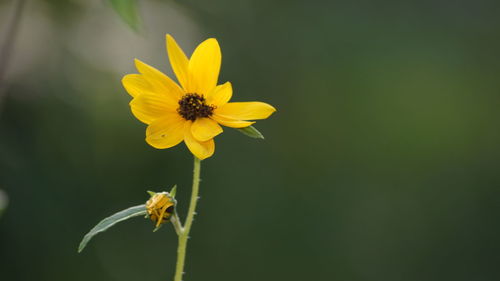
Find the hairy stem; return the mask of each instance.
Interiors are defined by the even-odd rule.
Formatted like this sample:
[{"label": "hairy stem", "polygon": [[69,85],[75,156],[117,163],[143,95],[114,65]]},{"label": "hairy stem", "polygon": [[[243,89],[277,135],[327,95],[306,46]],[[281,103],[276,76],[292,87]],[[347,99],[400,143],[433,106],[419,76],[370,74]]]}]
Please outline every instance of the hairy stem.
[{"label": "hairy stem", "polygon": [[185,224],[182,230],[178,236],[178,242],[177,261],[176,270],[175,274],[174,281],[182,281],[182,277],[184,273],[184,267],[186,251],[187,243],[195,212],[198,199],[200,176],[200,159],[194,156],[194,161],[193,180],[191,198],[187,216]]},{"label": "hairy stem", "polygon": [[175,210],[172,216],[171,221],[172,225],[173,225],[177,235],[179,236],[181,235],[183,231],[183,227],[181,223],[179,216],[178,218],[177,210]]}]

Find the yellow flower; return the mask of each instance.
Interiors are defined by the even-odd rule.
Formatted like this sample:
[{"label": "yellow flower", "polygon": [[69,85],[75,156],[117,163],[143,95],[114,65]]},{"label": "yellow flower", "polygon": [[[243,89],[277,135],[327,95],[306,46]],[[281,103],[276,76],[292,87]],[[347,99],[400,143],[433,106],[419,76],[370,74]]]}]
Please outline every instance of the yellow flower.
[{"label": "yellow flower", "polygon": [[232,87],[230,81],[221,85],[217,85],[221,61],[221,54],[219,45],[216,39],[212,38],[206,40],[197,47],[189,60],[172,36],[166,35],[166,44],[169,60],[180,86],[168,77],[156,69],[136,59],[135,64],[139,74],[127,74],[122,80],[124,87],[133,98],[130,104],[132,112],[136,118],[148,125],[146,132],[146,142],[155,148],[163,149],[172,147],[184,141],[190,151],[197,157],[202,160],[213,155],[216,147],[213,138],[223,131],[220,125],[235,128],[247,127],[254,123],[250,120],[267,119],[276,109],[267,103],[259,102],[236,102],[228,103],[232,96]]},{"label": "yellow flower", "polygon": [[162,193],[157,193],[151,196],[151,197],[146,203],[146,210],[149,215],[151,220],[156,223],[156,227],[159,227],[163,223],[169,220],[173,212],[174,212],[175,204],[174,200],[170,197],[168,193],[164,192],[160,192]]}]

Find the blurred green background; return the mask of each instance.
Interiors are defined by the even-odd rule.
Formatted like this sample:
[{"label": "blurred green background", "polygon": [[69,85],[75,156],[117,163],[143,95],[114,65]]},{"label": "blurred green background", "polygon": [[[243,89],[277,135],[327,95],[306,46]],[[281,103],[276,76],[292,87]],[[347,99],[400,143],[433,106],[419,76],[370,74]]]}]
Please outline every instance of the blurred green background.
[{"label": "blurred green background", "polygon": [[[75,252],[80,239],[100,218],[147,200],[146,190],[166,190],[178,183],[179,209],[184,216],[190,191],[192,158],[183,144],[167,150],[157,150],[144,143],[145,126],[133,117],[128,108],[129,97],[120,84],[122,75],[135,72],[132,60],[137,57],[171,75],[164,43],[165,33],[171,33],[188,54],[207,37],[217,37],[222,47],[223,61],[220,82],[232,81],[234,90],[233,101],[265,100],[279,109],[271,118],[255,125],[267,138],[263,141],[250,139],[229,128],[216,139],[216,155],[202,163],[202,197],[189,244],[185,280],[253,280],[381,280],[385,281],[500,280],[500,225],[498,220],[500,187],[500,2],[496,0],[464,1],[377,1],[219,0],[139,1],[142,24],[137,34],[120,19],[106,1],[27,0],[2,90],[2,105],[0,115],[0,187],[8,196],[9,205],[0,218],[0,280],[172,280],[176,255],[176,236],[170,226],[152,234],[152,222],[139,218],[123,223],[96,238],[82,254]],[[0,35],[5,35],[15,0],[0,1]]]}]

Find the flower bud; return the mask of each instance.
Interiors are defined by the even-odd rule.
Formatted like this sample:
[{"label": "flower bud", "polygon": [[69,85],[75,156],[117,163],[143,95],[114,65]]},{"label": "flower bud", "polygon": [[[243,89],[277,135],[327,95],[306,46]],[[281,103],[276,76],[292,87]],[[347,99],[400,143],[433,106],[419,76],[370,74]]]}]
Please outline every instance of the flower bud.
[{"label": "flower bud", "polygon": [[172,198],[168,192],[161,192],[157,193],[151,193],[151,197],[146,203],[146,209],[149,216],[152,221],[156,223],[155,225],[157,229],[161,224],[162,224],[170,220],[170,218],[174,211],[175,207],[175,199]]}]

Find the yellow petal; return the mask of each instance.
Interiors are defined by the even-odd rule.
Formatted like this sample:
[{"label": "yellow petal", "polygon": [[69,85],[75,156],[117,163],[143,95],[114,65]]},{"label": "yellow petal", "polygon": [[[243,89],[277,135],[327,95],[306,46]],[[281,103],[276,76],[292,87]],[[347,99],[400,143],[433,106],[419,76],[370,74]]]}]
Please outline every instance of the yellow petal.
[{"label": "yellow petal", "polygon": [[180,99],[183,94],[182,89],[173,81],[167,76],[158,70],[153,67],[148,65],[137,59],[135,59],[135,65],[138,70],[155,90],[159,94],[161,94],[171,99],[176,102]]},{"label": "yellow petal", "polygon": [[219,45],[216,39],[210,38],[201,43],[195,50],[189,62],[190,81],[187,91],[191,93],[196,93],[202,95],[208,94],[212,89],[216,87],[221,64],[221,53]]},{"label": "yellow petal", "polygon": [[179,82],[184,89],[187,89],[188,77],[189,71],[188,64],[189,66],[189,61],[185,54],[171,35],[167,34],[166,37],[166,42],[167,50],[171,66]]},{"label": "yellow petal", "polygon": [[266,103],[260,102],[236,102],[232,103],[228,103],[216,109],[215,110],[216,115],[227,118],[231,119],[242,120],[250,120],[265,119],[269,117],[272,113],[276,111],[274,107]]},{"label": "yellow petal", "polygon": [[156,120],[150,124],[147,128],[146,133],[146,142],[150,145],[156,148],[161,149],[169,148],[176,145],[182,141],[184,137],[184,124],[186,121],[176,113],[170,113],[161,118]]},{"label": "yellow petal", "polygon": [[159,95],[154,93],[143,93],[136,97],[130,102],[131,110],[135,117],[144,123],[149,124],[155,120],[162,118],[165,114],[172,113],[176,113],[176,108],[170,104],[170,100],[166,99],[163,95]]},{"label": "yellow petal", "polygon": [[212,119],[216,121],[220,124],[228,127],[237,128],[242,128],[247,127],[255,123],[255,122],[248,121],[244,121],[226,118],[225,118],[215,114],[211,116]]},{"label": "yellow petal", "polygon": [[122,82],[123,85],[127,92],[133,97],[137,96],[142,93],[151,92],[153,91],[153,88],[149,83],[142,75],[138,74],[128,74],[123,77]]},{"label": "yellow petal", "polygon": [[224,105],[231,99],[232,95],[232,86],[230,82],[226,82],[225,84],[216,86],[206,97],[208,105],[214,105],[217,107],[223,106]]},{"label": "yellow petal", "polygon": [[222,133],[223,130],[217,122],[209,118],[197,118],[193,123],[191,127],[191,132],[195,139],[199,141],[206,141],[213,138],[219,134]]},{"label": "yellow petal", "polygon": [[193,155],[194,155],[201,160],[205,159],[213,155],[215,148],[215,144],[213,138],[207,141],[201,142],[196,140],[191,133],[191,129],[192,123],[191,121],[186,121],[184,128],[184,141],[186,145]]}]

